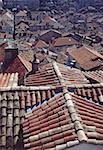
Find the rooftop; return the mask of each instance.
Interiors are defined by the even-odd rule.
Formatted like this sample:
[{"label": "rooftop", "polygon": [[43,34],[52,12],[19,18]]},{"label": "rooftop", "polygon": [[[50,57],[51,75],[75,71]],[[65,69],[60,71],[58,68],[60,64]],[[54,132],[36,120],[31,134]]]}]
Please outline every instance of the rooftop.
[{"label": "rooftop", "polygon": [[1,73],[0,74],[0,87],[14,87],[18,85],[18,73],[10,73],[12,74],[8,73],[3,73],[5,74]]},{"label": "rooftop", "polygon": [[103,139],[102,130],[102,114],[103,108],[99,106],[97,106],[93,103],[89,102],[84,99],[79,97],[76,95],[71,95],[66,91],[63,93],[59,94],[56,96],[52,98],[47,102],[41,106],[37,107],[37,108],[32,110],[31,112],[26,114],[26,119],[24,120],[23,127],[23,137],[24,147],[27,149],[54,149],[58,149],[62,150],[70,147],[79,144],[84,141],[88,143],[103,144],[102,139]]},{"label": "rooftop", "polygon": [[84,70],[88,70],[96,68],[103,65],[102,60],[103,60],[103,56],[95,51],[90,49],[91,48],[83,47],[79,47],[81,48],[76,49],[78,48],[72,48],[67,50],[69,54],[70,55],[79,63],[80,67],[84,69]]},{"label": "rooftop", "polygon": [[65,85],[78,84],[82,84],[89,83],[89,82],[85,77],[80,70],[68,67],[55,62],[54,62],[43,66],[40,70],[35,73],[37,74],[32,74],[28,76],[25,80],[25,85],[29,86],[30,85],[38,86],[42,85],[46,85],[61,86],[62,84]]}]

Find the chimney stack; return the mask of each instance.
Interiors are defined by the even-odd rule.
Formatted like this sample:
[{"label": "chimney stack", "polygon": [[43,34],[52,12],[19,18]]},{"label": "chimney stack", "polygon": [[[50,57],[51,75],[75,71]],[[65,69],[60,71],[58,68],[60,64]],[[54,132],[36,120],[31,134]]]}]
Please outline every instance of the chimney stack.
[{"label": "chimney stack", "polygon": [[32,73],[36,73],[36,71],[38,71],[39,60],[36,58],[36,54],[34,54],[34,56],[32,64]]},{"label": "chimney stack", "polygon": [[4,68],[8,67],[9,64],[17,57],[18,53],[18,48],[14,46],[10,45],[9,46],[5,48],[5,55],[4,64]]}]

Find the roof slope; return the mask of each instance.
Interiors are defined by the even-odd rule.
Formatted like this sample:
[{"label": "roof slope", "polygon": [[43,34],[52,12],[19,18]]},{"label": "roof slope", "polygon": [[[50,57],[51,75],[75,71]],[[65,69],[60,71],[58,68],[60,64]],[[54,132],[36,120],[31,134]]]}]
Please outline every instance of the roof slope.
[{"label": "roof slope", "polygon": [[65,66],[61,64],[58,63],[57,65],[59,69],[60,73],[61,71],[62,79],[64,79],[65,83],[65,85],[69,85],[72,84],[70,85],[75,84],[73,85],[80,84],[85,84],[89,83],[89,82],[80,70],[75,68],[71,68],[67,66]]},{"label": "roof slope", "polygon": [[25,114],[26,110],[27,112],[29,107],[30,109],[35,106],[36,108],[36,105],[40,105],[45,99],[47,100],[55,95],[55,89],[51,87],[46,87],[46,86],[44,87],[12,87],[0,88],[0,108],[1,112],[0,121],[0,149],[8,149],[12,150],[16,148],[15,147],[19,138],[20,126],[24,119]]},{"label": "roof slope", "polygon": [[51,29],[52,30],[48,30],[44,31],[41,33],[39,38],[42,40],[47,42],[53,40],[51,39],[61,37],[61,33],[59,31]]},{"label": "roof slope", "polygon": [[88,99],[86,100],[92,101],[99,104],[103,104],[103,86],[99,85],[101,86],[96,86],[95,84],[95,87],[91,87],[93,86],[89,87],[90,86],[84,87],[76,88],[74,91],[74,93],[82,97]]},{"label": "roof slope", "polygon": [[82,73],[86,76],[86,77],[96,81],[96,82],[103,83],[103,71],[101,70],[97,71],[99,70],[95,71],[87,71]]},{"label": "roof slope", "polygon": [[[25,80],[25,85],[36,85],[34,86],[39,85],[37,86],[44,85],[48,85],[61,86],[62,84],[61,85],[61,80],[64,80],[65,84],[64,82],[65,85],[74,84],[82,84],[89,83],[89,82],[85,77],[80,70],[71,68],[69,67],[63,66],[65,65],[57,64],[55,61],[54,63],[50,63],[46,65],[43,66],[40,70],[39,72],[38,70],[36,74],[29,75]],[[59,74],[61,74],[61,78],[60,76]],[[57,72],[59,71],[60,73]]]},{"label": "roof slope", "polygon": [[5,74],[1,73],[0,74],[0,87],[14,87],[18,85],[18,73],[10,73],[12,74],[8,73],[3,73]]},{"label": "roof slope", "polygon": [[26,119],[24,120],[23,127],[23,135],[24,147],[27,149],[31,149],[35,150],[39,149],[41,150],[43,149],[54,150],[56,149],[63,150],[70,147],[80,143],[80,142],[84,141],[88,143],[103,144],[103,114],[103,107],[97,106],[93,103],[89,102],[84,99],[79,97],[76,95],[70,95],[66,89],[65,92],[60,94],[59,94],[44,104],[33,110],[28,114],[26,114]]},{"label": "roof slope", "polygon": [[46,48],[50,45],[46,44],[47,43],[41,40],[37,40],[39,41],[35,41],[35,44],[34,42],[33,47],[38,48]]},{"label": "roof slope", "polygon": [[23,55],[22,58],[19,54],[18,57],[22,63],[28,71],[31,71],[32,68],[32,64],[24,58],[23,59]]},{"label": "roof slope", "polygon": [[38,73],[30,75],[26,78],[25,82],[26,80],[25,84],[28,85],[32,85],[36,86],[47,85],[59,86],[60,84],[58,77],[56,74],[52,64],[50,62],[49,64],[44,66],[46,68],[39,69],[41,70],[36,72]]},{"label": "roof slope", "polygon": [[33,51],[29,50],[25,50],[27,51],[20,51],[19,56],[23,57],[23,58],[29,62],[29,61],[33,61],[33,53],[34,55]]},{"label": "roof slope", "polygon": [[77,41],[70,37],[60,37],[56,39],[53,41],[53,46],[57,47],[62,46],[75,45],[79,44],[78,43]]},{"label": "roof slope", "polygon": [[95,51],[90,49],[86,47],[82,47],[80,48],[74,48],[68,49],[68,53],[79,63],[80,67],[84,69],[84,70],[88,70],[93,69],[100,66],[103,66],[103,64],[99,59],[103,60],[103,56]]}]

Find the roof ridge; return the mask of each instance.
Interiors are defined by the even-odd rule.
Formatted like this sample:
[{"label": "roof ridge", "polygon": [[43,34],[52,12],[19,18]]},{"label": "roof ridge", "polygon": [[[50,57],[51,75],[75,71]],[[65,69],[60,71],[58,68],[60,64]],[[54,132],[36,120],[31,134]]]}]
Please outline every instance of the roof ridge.
[{"label": "roof ridge", "polygon": [[60,84],[64,87],[65,86],[65,82],[59,68],[56,62],[52,62],[54,63],[52,64],[55,71],[58,77]]},{"label": "roof ridge", "polygon": [[13,86],[9,86],[7,87],[0,87],[0,92],[13,91],[23,91],[21,90],[26,91],[35,91],[40,90],[38,91],[46,90],[55,89],[59,87],[51,86],[15,86],[11,87]]},{"label": "roof ridge", "polygon": [[66,86],[67,88],[71,88],[69,87],[74,88],[97,88],[95,87],[99,88],[97,87],[103,87],[103,83],[99,83],[95,84],[76,84],[78,85],[74,84],[71,84]]},{"label": "roof ridge", "polygon": [[87,141],[87,137],[85,133],[82,125],[80,121],[80,118],[77,113],[73,103],[72,97],[69,93],[66,87],[65,89],[64,87],[63,91],[65,100],[67,101],[67,104],[66,104],[68,108],[68,110],[70,114],[71,119],[74,123],[74,127],[77,133],[78,139],[80,142]]}]

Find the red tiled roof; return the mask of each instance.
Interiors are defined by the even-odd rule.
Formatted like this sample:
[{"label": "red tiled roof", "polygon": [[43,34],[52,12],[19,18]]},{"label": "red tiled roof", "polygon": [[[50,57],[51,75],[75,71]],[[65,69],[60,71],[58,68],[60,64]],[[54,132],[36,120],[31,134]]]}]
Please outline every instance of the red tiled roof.
[{"label": "red tiled roof", "polygon": [[31,71],[32,67],[32,64],[26,60],[22,57],[18,55],[11,63],[8,67],[5,72],[9,73],[18,72],[19,73],[19,77],[20,79],[24,77],[25,73],[28,73],[26,72]]},{"label": "red tiled roof", "polygon": [[79,43],[77,41],[70,37],[60,37],[56,39],[53,41],[53,46],[57,47],[62,46],[68,46],[71,45],[69,46],[73,45],[77,45]]},{"label": "red tiled roof", "polygon": [[96,81],[100,83],[103,83],[103,71],[99,70],[100,71],[87,71],[82,73],[86,76],[86,77]]},{"label": "red tiled roof", "polygon": [[72,84],[76,85],[74,84],[86,84],[90,82],[87,80],[87,79],[79,69],[73,68],[68,67],[61,64],[57,64],[59,67],[59,69],[62,75],[62,77],[65,81],[66,86],[67,85]]},{"label": "red tiled roof", "polygon": [[40,150],[45,149],[51,150],[51,149],[55,150],[56,149],[63,149],[63,150],[80,143],[82,141],[84,141],[88,143],[97,144],[103,144],[103,124],[103,107],[97,106],[93,103],[89,102],[84,99],[79,97],[76,95],[70,95],[69,93],[65,93],[65,94],[61,93],[35,109],[34,109],[28,114],[26,114],[26,119],[24,120],[23,127],[23,137],[24,147],[27,149],[31,149],[35,150],[40,149]]},{"label": "red tiled roof", "polygon": [[[32,85],[37,86],[44,85],[48,85],[61,86],[62,84],[61,85],[61,80],[65,80],[64,81],[65,85],[74,84],[82,84],[89,83],[89,82],[85,77],[80,70],[71,68],[69,67],[65,67],[67,66],[61,65],[56,63],[56,65],[57,67],[55,67],[55,63],[50,63],[46,65],[45,65],[35,74],[29,75],[26,79],[25,85]],[[56,68],[58,67],[58,70],[59,70],[61,75],[61,79],[60,78],[56,71]]]},{"label": "red tiled roof", "polygon": [[[26,118],[23,124],[23,131],[24,143],[24,147],[27,149],[32,149],[32,148],[36,150],[37,149],[48,149],[48,150],[56,147],[56,145],[65,144],[68,142],[72,141],[77,140],[77,136],[75,132],[74,126],[69,115],[68,110],[65,105],[66,102],[62,94],[59,94],[59,95],[48,101],[48,102],[37,108],[27,117]],[[65,146],[64,150],[66,148]]]},{"label": "red tiled roof", "polygon": [[68,49],[69,56],[70,55],[79,63],[80,67],[84,69],[85,70],[89,70],[103,65],[103,63],[97,59],[103,59],[103,56],[95,51],[90,49],[86,47],[82,47],[80,48],[76,49],[78,48],[74,48]]},{"label": "red tiled roof", "polygon": [[48,30],[41,32],[39,39],[40,37],[40,40],[46,41],[46,42],[50,41],[54,38],[56,38],[61,37],[61,33],[59,31],[51,29],[52,30]]},{"label": "red tiled roof", "polygon": [[32,64],[24,58],[18,55],[18,57],[27,70],[30,71],[32,70]]},{"label": "red tiled roof", "polygon": [[47,43],[41,40],[39,40],[35,42],[32,46],[36,48],[46,48],[50,45],[47,44],[45,44]]},{"label": "red tiled roof", "polygon": [[8,87],[12,86],[11,87],[19,85],[18,84],[18,73],[10,73],[12,74],[8,73],[3,73],[5,74],[1,73],[0,76],[0,87],[6,87],[10,86]]},{"label": "red tiled roof", "polygon": [[103,87],[102,86],[98,87],[94,86],[96,87],[88,87],[76,88],[74,92],[76,94],[87,99],[96,103],[98,103],[103,104]]},{"label": "red tiled roof", "polygon": [[34,55],[33,51],[30,50],[26,51],[28,50],[24,51],[20,51],[19,53],[19,56],[23,57],[25,60],[29,61],[33,61],[33,53]]},{"label": "red tiled roof", "polygon": [[28,85],[40,86],[43,85],[52,85],[56,86],[60,85],[60,83],[57,75],[56,74],[52,64],[51,63],[47,65],[45,65],[42,69],[41,68],[39,72],[38,70],[36,74],[29,75],[26,79],[26,80],[25,84]]},{"label": "red tiled roof", "polygon": [[103,136],[103,107],[95,104],[96,103],[94,103],[87,101],[86,100],[75,95],[73,95],[73,99],[75,102],[75,107],[77,108],[77,112],[80,116],[82,120],[82,124],[84,125],[85,131],[86,134],[88,138],[88,142],[90,141],[96,144],[99,144],[99,141],[102,145],[103,143],[102,144]]},{"label": "red tiled roof", "polygon": [[31,108],[39,103],[40,105],[46,98],[46,100],[54,96],[55,93],[54,88],[46,87],[47,86],[43,87],[30,87],[32,88],[23,87],[1,88],[0,91],[0,107],[1,111],[0,122],[0,149],[8,149],[13,150],[15,145],[17,144],[19,138],[20,126],[24,119],[26,110],[27,108]]}]

